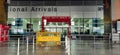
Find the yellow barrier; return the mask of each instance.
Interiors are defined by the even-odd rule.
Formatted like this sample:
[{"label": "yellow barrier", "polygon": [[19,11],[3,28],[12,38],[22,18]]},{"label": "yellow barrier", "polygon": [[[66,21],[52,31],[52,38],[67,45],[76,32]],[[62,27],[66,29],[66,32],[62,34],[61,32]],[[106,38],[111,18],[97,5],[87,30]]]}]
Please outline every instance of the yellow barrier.
[{"label": "yellow barrier", "polygon": [[37,32],[36,39],[36,43],[40,45],[44,45],[48,42],[56,42],[56,45],[61,45],[61,34],[58,32]]}]

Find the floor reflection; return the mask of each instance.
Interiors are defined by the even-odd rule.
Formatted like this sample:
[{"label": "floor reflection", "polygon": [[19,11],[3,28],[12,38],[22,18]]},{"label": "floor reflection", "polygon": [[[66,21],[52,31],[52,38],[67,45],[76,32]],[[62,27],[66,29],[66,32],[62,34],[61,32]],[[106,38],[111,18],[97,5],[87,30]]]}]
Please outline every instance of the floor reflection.
[{"label": "floor reflection", "polygon": [[66,50],[61,47],[37,47],[37,53],[40,55],[57,55],[55,54],[60,55],[64,55],[65,53],[64,54],[65,51]]},{"label": "floor reflection", "polygon": [[[110,41],[106,40],[71,40],[71,55],[120,55],[120,44],[112,44]],[[44,47],[36,46],[35,44],[35,48],[33,53],[33,48],[32,44],[29,44],[28,55],[67,55],[65,48],[66,47],[61,46],[63,47],[58,46],[60,47],[55,46],[57,47]],[[0,43],[0,55],[17,55],[17,41],[9,41],[11,42]],[[27,51],[26,52],[26,47],[25,43],[21,43],[20,48],[20,55],[26,55]]]},{"label": "floor reflection", "polygon": [[120,45],[118,44],[112,44],[110,41],[106,40],[96,40],[98,41],[94,40],[72,40],[71,43],[72,43],[71,50],[71,54],[74,55],[120,55],[120,51],[119,53],[120,49]]}]

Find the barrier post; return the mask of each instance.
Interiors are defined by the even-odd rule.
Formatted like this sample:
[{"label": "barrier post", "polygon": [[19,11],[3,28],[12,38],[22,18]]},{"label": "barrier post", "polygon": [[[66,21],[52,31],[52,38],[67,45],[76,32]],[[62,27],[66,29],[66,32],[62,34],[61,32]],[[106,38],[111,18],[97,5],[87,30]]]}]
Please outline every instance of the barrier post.
[{"label": "barrier post", "polygon": [[70,43],[70,39],[68,39],[68,55],[71,55],[71,48]]},{"label": "barrier post", "polygon": [[28,41],[29,41],[27,36],[27,43],[26,48],[27,46],[26,51],[26,55],[28,55]]},{"label": "barrier post", "polygon": [[67,35],[65,38],[65,49],[67,49]]},{"label": "barrier post", "polygon": [[17,55],[20,55],[19,50],[20,52],[20,39],[18,37],[18,44],[17,51]]},{"label": "barrier post", "polygon": [[34,35],[33,37],[33,55],[35,51],[34,50],[35,49],[34,42]]},{"label": "barrier post", "polygon": [[65,45],[66,53],[69,55],[71,55],[71,44],[70,37],[69,39],[66,35],[65,40]]}]

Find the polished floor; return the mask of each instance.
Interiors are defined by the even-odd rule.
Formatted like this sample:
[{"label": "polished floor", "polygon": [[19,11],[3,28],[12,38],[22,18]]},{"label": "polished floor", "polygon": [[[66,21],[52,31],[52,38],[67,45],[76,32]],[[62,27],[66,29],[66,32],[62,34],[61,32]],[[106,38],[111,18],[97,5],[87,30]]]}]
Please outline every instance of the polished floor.
[{"label": "polished floor", "polygon": [[[76,40],[71,40],[71,44],[70,48],[71,46],[70,50],[72,51],[68,52],[67,52],[64,46],[60,47],[61,46],[57,47],[58,46],[54,47],[45,47],[35,46],[35,47],[34,49],[32,43],[29,44],[28,49],[27,51],[27,46],[25,42],[21,41],[20,48],[20,55],[67,55],[68,53],[72,55],[120,55],[120,44],[113,44],[106,40],[82,40],[78,39],[80,40],[74,39]],[[10,40],[12,41],[0,43],[0,55],[17,55],[17,41],[15,40]]]}]

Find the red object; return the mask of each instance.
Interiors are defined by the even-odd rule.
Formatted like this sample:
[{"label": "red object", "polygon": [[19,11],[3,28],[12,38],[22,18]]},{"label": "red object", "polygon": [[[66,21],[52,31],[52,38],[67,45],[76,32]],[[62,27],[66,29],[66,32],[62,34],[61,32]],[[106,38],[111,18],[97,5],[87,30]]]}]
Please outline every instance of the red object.
[{"label": "red object", "polygon": [[9,26],[5,26],[4,29],[4,35],[5,35],[3,39],[3,41],[8,41],[8,34],[10,27]]},{"label": "red object", "polygon": [[0,24],[0,42],[4,41],[3,40],[2,34],[3,32],[3,25]]},{"label": "red object", "polygon": [[0,24],[0,42],[7,41],[8,41],[8,32],[10,28],[10,27],[6,25]]},{"label": "red object", "polygon": [[71,17],[69,16],[42,16],[42,31],[46,30],[45,29],[44,24],[44,20],[46,20],[46,24],[48,22],[65,22],[69,25],[68,30],[68,37],[71,38],[71,33],[70,28],[71,30],[70,26],[71,28]]}]

